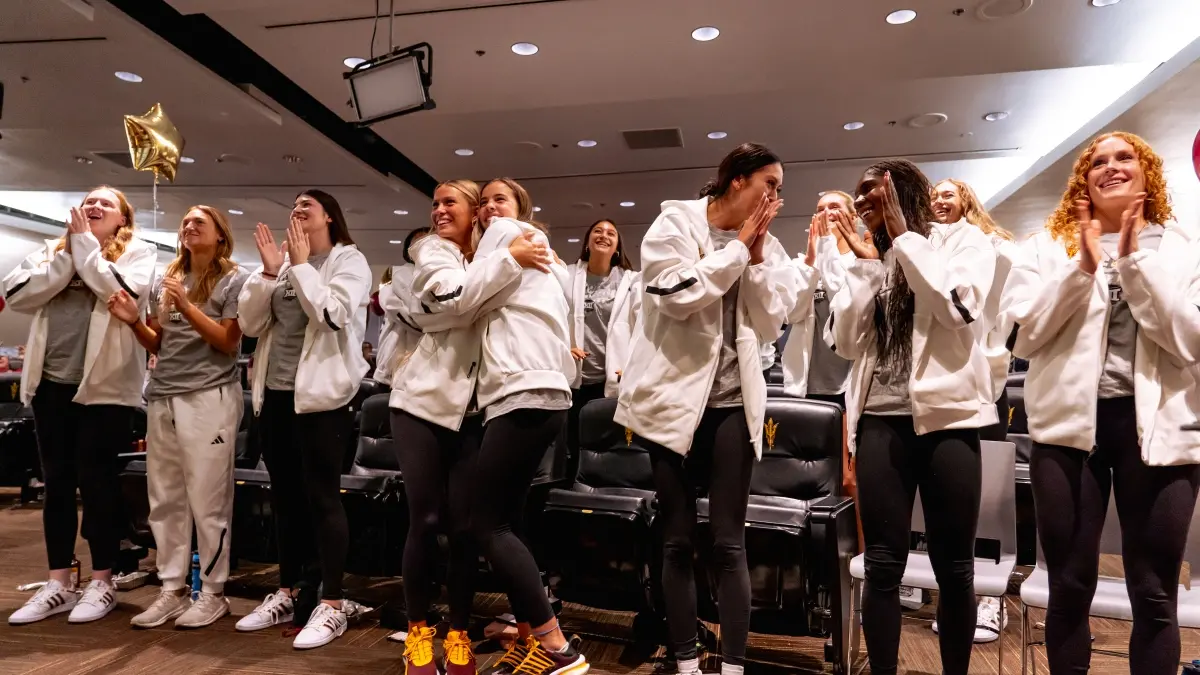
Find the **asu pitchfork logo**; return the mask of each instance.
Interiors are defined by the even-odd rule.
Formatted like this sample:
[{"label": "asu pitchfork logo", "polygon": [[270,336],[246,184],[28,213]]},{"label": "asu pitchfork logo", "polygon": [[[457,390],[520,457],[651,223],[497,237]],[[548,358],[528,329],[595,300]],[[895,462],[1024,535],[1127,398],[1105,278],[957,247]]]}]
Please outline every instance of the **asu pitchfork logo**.
[{"label": "asu pitchfork logo", "polygon": [[773,450],[774,448],[777,430],[779,425],[772,418],[768,418],[764,426],[765,437],[768,445],[768,449]]},{"label": "asu pitchfork logo", "polygon": [[633,433],[630,428],[626,427],[625,430],[625,438],[627,447],[631,447],[632,443],[632,439]]}]

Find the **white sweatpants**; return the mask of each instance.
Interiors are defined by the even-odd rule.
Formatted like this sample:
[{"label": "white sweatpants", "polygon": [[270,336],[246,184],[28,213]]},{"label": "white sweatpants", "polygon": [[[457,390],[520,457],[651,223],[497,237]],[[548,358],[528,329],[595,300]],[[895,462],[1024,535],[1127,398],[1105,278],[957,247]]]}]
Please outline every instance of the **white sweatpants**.
[{"label": "white sweatpants", "polygon": [[234,492],[235,442],[243,411],[243,396],[238,382],[202,391],[150,401],[147,408],[147,479],[150,510],[149,521],[156,543],[158,573],[164,590],[179,590],[190,585],[192,521],[196,528],[203,591],[220,595],[228,578],[230,563],[230,537]]}]

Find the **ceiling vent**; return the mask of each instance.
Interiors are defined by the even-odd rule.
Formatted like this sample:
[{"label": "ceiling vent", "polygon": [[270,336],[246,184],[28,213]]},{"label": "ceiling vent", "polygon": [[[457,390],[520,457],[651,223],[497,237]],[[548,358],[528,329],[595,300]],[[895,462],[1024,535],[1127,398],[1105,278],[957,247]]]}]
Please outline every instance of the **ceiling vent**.
[{"label": "ceiling vent", "polygon": [[987,0],[979,5],[976,11],[977,17],[983,20],[997,20],[1012,17],[1028,11],[1033,6],[1033,0]]},{"label": "ceiling vent", "polygon": [[632,150],[660,149],[669,148],[682,148],[684,144],[680,129],[676,128],[636,130],[622,132],[627,147]]},{"label": "ceiling vent", "polygon": [[123,151],[103,152],[95,152],[89,153],[94,157],[105,160],[120,167],[131,170],[133,169],[131,157],[128,149]]}]

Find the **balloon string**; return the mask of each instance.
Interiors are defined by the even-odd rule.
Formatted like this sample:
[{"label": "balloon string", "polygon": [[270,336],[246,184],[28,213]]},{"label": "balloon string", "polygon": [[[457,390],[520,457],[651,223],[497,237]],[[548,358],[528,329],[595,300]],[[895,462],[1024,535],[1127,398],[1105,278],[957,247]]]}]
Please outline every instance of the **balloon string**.
[{"label": "balloon string", "polygon": [[157,231],[157,218],[159,207],[157,195],[158,181],[158,171],[154,171],[154,180],[152,192],[153,198],[153,229]]}]

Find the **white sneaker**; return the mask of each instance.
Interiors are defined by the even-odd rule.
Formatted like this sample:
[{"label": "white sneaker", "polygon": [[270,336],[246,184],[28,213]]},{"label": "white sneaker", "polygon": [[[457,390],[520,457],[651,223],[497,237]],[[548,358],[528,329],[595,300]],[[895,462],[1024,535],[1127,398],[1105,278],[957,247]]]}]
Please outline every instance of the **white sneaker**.
[{"label": "white sneaker", "polygon": [[188,629],[205,627],[212,624],[229,613],[229,603],[225,596],[201,591],[197,599],[192,602],[190,607],[175,621],[176,628]]},{"label": "white sneaker", "polygon": [[190,597],[186,590],[182,595],[174,591],[168,590],[162,590],[153,604],[143,612],[132,618],[130,622],[133,627],[140,628],[153,628],[158,627],[186,612],[191,604]]},{"label": "white sneaker", "polygon": [[[978,644],[987,643],[997,640],[1001,631],[1000,624],[1000,603],[994,598],[982,598],[979,602],[977,609],[977,623],[973,641]],[[936,620],[932,624],[933,633],[938,634],[938,624]],[[1003,616],[1003,627],[1007,628],[1008,620],[1006,612]]]},{"label": "white sneaker", "polygon": [[348,624],[348,619],[345,613],[325,603],[319,603],[317,607],[313,612],[304,628],[296,637],[292,646],[297,649],[311,649],[326,645],[344,633]]},{"label": "white sneaker", "polygon": [[974,643],[989,643],[998,639],[1002,630],[1008,626],[1007,612],[1002,613],[1000,602],[994,598],[982,598],[977,609],[977,623],[974,638]]},{"label": "white sneaker", "polygon": [[235,626],[236,630],[244,632],[256,631],[292,621],[294,614],[294,601],[286,591],[281,590],[265,597],[264,601],[249,614],[238,621]]},{"label": "white sneaker", "polygon": [[117,603],[114,586],[104,581],[98,580],[92,580],[84,591],[78,603],[68,617],[68,623],[85,623],[95,621],[105,617],[116,607]]},{"label": "white sneaker", "polygon": [[79,601],[79,592],[72,590],[68,590],[59,582],[52,580],[44,585],[41,589],[20,608],[9,616],[8,621],[9,625],[22,625],[32,623],[60,613],[71,611]]}]

